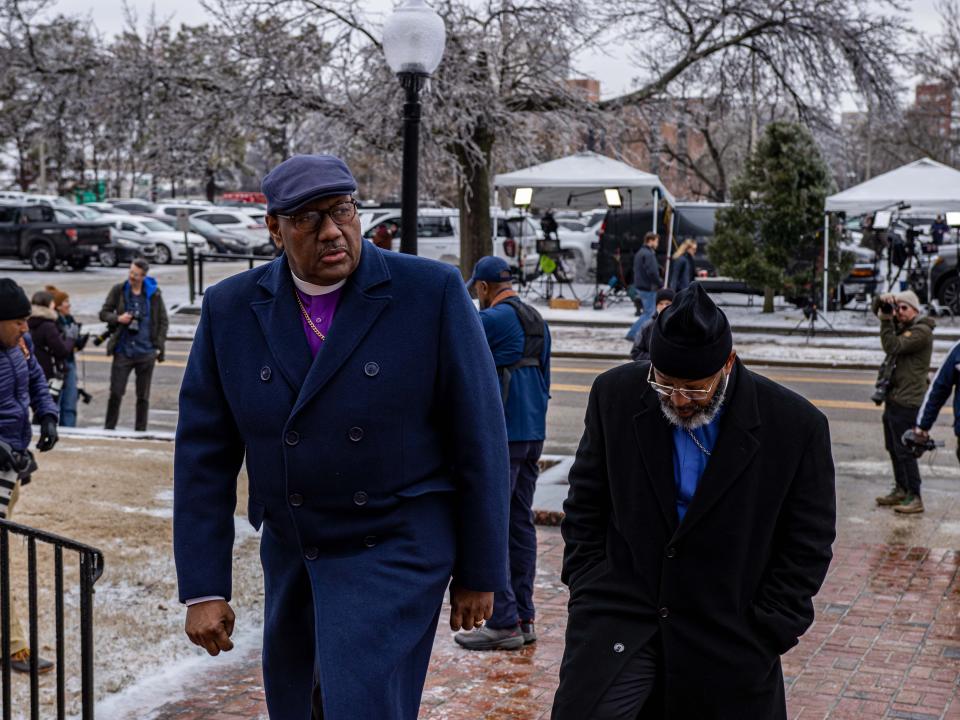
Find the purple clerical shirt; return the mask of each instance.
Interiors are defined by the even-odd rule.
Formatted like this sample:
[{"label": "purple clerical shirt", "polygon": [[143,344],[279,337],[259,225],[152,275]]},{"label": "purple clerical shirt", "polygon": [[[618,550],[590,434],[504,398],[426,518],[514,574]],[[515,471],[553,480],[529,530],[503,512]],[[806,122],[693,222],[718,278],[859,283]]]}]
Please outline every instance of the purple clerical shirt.
[{"label": "purple clerical shirt", "polygon": [[[309,295],[298,288],[294,289],[301,301],[304,309],[316,327],[324,336],[328,334],[342,290],[342,286],[334,291],[320,295]],[[316,357],[324,341],[313,330],[301,311],[301,322],[312,356]]]}]

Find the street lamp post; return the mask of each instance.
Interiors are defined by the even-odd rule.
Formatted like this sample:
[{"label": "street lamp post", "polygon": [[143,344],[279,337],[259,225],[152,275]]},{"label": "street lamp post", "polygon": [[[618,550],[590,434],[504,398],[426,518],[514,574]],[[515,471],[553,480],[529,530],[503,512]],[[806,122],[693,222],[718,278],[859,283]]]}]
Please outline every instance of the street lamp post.
[{"label": "street lamp post", "polygon": [[405,92],[403,111],[403,157],[401,195],[401,253],[417,254],[418,163],[419,131],[421,112],[420,94],[442,58],[445,41],[445,29],[441,17],[422,0],[407,0],[388,17],[384,27],[382,44],[386,60],[392,71],[396,73]]}]

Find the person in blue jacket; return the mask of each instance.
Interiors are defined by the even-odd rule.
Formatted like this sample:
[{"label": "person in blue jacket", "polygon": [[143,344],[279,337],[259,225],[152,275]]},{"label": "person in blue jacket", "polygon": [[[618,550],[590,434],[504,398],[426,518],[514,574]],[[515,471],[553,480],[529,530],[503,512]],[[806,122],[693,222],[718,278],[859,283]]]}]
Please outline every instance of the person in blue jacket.
[{"label": "person in blue jacket", "polygon": [[956,454],[960,462],[960,391],[960,342],[956,342],[953,346],[938,370],[932,383],[929,387],[917,415],[915,434],[922,440],[928,439],[930,430],[934,424],[942,407],[953,391],[954,395],[953,403],[954,423],[954,432],[957,437],[957,445]]},{"label": "person in blue jacket", "polygon": [[450,588],[452,630],[479,627],[492,613],[494,593],[507,587],[508,448],[496,372],[479,319],[456,267],[382,249],[362,241],[352,174],[342,160],[328,155],[295,155],[277,166],[263,180],[269,232],[282,254],[269,264],[235,275],[207,290],[182,385],[174,464],[174,546],[180,600],[187,605],[186,634],[212,655],[232,648],[231,569],[238,472],[245,465],[249,484],[248,519],[262,533],[261,555],[264,577],[263,675],[267,708],[273,720],[303,720],[318,715],[327,720],[412,720],[416,718],[444,593]]},{"label": "person in blue jacket", "polygon": [[[28,482],[31,474],[37,467],[29,448],[32,437],[31,414],[39,420],[40,437],[35,448],[41,452],[49,451],[57,442],[58,409],[50,393],[44,373],[36,358],[32,341],[27,331],[32,306],[23,290],[11,278],[0,278],[0,518],[10,519],[22,486]],[[30,651],[25,634],[15,611],[14,603],[10,601],[10,668],[25,673],[30,671]],[[45,673],[53,669],[53,662],[37,656],[38,672]]]},{"label": "person in blue jacket", "polygon": [[550,334],[547,324],[535,309],[522,301],[513,289],[509,265],[502,258],[487,256],[477,262],[468,284],[476,293],[480,306],[480,316],[487,341],[500,377],[500,394],[504,403],[510,459],[510,490],[509,559],[510,583],[505,590],[495,594],[493,615],[482,628],[456,634],[455,641],[465,648],[474,650],[517,649],[536,640],[533,589],[536,567],[537,540],[532,505],[546,430],[546,419],[550,381]]}]

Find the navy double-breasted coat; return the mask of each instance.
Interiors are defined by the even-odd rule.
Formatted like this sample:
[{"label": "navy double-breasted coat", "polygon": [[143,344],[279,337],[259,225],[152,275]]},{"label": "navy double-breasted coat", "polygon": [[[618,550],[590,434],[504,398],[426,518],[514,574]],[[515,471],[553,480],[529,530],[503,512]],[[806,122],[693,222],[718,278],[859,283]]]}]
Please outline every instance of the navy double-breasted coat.
[{"label": "navy double-breasted coat", "polygon": [[344,287],[330,332],[315,360],[310,356],[285,256],[209,288],[181,389],[175,463],[174,540],[180,600],[216,595],[230,599],[237,475],[244,460],[249,478],[248,520],[263,531],[261,554],[265,578],[264,679],[271,718],[307,720],[315,678],[321,688],[325,720],[411,720],[415,719],[443,595],[449,581],[474,590],[497,591],[507,583],[508,450],[496,373],[478,317],[455,267],[384,251],[364,242],[359,265]]}]

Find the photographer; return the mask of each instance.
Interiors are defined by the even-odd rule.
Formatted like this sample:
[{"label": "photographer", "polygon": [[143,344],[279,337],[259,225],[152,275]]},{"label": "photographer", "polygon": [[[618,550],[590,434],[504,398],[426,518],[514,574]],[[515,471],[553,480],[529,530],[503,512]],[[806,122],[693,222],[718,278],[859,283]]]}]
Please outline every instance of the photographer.
[{"label": "photographer", "polygon": [[921,481],[916,455],[901,442],[902,435],[916,424],[919,410],[927,391],[929,366],[932,352],[934,320],[920,314],[920,303],[914,291],[905,291],[895,295],[887,294],[874,298],[873,309],[880,321],[880,333],[881,345],[886,355],[884,366],[890,373],[878,379],[876,400],[882,399],[884,406],[883,421],[885,445],[893,464],[895,487],[888,495],[876,498],[877,505],[890,506],[898,513],[922,513],[924,509],[920,492]]},{"label": "photographer", "polygon": [[[929,441],[929,432],[934,424],[941,409],[952,391],[956,388],[960,388],[960,341],[953,346],[942,364],[939,368],[918,412],[914,429],[915,436],[922,442]],[[957,437],[957,456],[960,461],[960,391],[955,391],[953,404],[954,422],[954,432]]]},{"label": "photographer", "polygon": [[108,404],[104,428],[113,430],[117,424],[121,403],[131,371],[136,374],[136,411],[135,430],[143,431],[147,430],[150,388],[155,362],[163,362],[168,323],[167,312],[155,279],[147,276],[149,264],[139,257],[130,264],[128,281],[116,285],[111,289],[100,312],[100,319],[107,323],[112,332],[107,345],[107,354],[113,356]]},{"label": "photographer", "polygon": [[44,288],[53,296],[57,315],[57,324],[64,338],[74,342],[74,347],[64,362],[63,386],[60,393],[60,426],[75,427],[77,422],[78,397],[83,396],[85,403],[89,403],[91,396],[78,385],[78,378],[76,352],[82,352],[89,339],[89,333],[82,333],[82,324],[77,322],[71,313],[71,303],[69,295],[52,284]]}]

